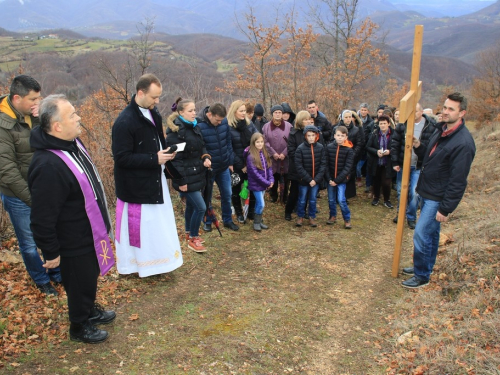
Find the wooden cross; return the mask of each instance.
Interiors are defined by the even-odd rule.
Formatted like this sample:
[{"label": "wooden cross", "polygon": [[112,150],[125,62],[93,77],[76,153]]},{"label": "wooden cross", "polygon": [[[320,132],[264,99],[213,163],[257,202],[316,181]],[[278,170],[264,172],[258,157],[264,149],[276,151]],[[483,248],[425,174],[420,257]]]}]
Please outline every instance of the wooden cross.
[{"label": "wooden cross", "polygon": [[419,79],[423,36],[423,25],[415,25],[415,31],[410,90],[400,102],[400,113],[399,122],[403,124],[406,120],[406,131],[403,170],[399,206],[397,228],[392,269],[392,276],[397,278],[399,271],[400,260],[403,234],[403,230],[405,221],[411,160],[413,144],[413,138],[416,106],[421,96],[421,89],[422,83]]}]

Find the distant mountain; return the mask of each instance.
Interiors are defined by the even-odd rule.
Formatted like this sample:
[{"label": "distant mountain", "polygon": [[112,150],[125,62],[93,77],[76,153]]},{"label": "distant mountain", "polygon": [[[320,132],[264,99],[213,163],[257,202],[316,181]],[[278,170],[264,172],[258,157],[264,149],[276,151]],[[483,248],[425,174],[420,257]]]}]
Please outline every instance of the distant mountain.
[{"label": "distant mountain", "polygon": [[[244,16],[249,10],[249,2],[226,0],[82,0],[77,1],[57,0],[0,0],[2,15],[2,27],[18,32],[62,28],[70,29],[88,37],[99,37],[107,39],[127,39],[137,35],[137,24],[147,18],[154,19],[156,33],[174,35],[197,34],[215,34],[240,39],[245,39],[236,24],[238,18],[244,23]],[[424,0],[360,0],[358,18],[368,17],[381,26],[379,35],[384,36],[386,44],[408,52],[413,48],[414,24],[424,24],[424,52],[430,55],[438,55],[458,58],[469,63],[473,63],[476,53],[493,45],[500,36],[500,0],[496,2],[473,0],[441,0],[435,3]],[[311,22],[311,7],[315,4],[324,15],[328,11],[327,6],[322,0],[309,0],[305,2],[297,2],[293,0],[252,0],[251,5],[257,20],[264,25],[269,25],[275,22],[277,14],[284,15],[294,6],[302,26]],[[440,14],[450,14],[450,9],[477,9],[481,3],[490,5],[483,9],[460,17],[439,17]],[[436,10],[443,8],[442,13]]]},{"label": "distant mountain", "polygon": [[491,47],[500,39],[500,0],[475,13],[455,18],[428,18],[419,13],[413,11],[409,12],[380,12],[371,16],[372,20],[381,26],[380,34],[385,36],[385,42],[391,46],[404,51],[410,51],[413,47],[415,25],[422,24],[424,28],[423,52],[430,55],[454,57],[468,63],[474,63],[475,57],[478,52]]}]

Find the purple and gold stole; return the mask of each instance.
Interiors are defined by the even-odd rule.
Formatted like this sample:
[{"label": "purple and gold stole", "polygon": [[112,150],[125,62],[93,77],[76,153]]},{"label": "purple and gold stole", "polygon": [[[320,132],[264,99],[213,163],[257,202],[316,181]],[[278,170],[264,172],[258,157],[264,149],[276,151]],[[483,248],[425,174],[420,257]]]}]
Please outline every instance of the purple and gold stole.
[{"label": "purple and gold stole", "polygon": [[[100,269],[101,275],[105,275],[112,267],[115,263],[114,257],[106,227],[101,211],[98,205],[91,185],[89,179],[85,173],[71,156],[68,152],[59,150],[48,150],[60,157],[74,174],[82,190],[84,196],[86,212],[91,226],[95,249]],[[88,155],[86,151],[76,139],[80,150]]]}]

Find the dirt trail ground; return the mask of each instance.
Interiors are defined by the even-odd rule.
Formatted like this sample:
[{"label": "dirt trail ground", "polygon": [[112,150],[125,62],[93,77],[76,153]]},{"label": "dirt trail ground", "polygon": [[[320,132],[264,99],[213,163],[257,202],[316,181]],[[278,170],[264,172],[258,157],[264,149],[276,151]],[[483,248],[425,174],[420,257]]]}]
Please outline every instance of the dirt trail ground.
[{"label": "dirt trail ground", "polygon": [[[268,202],[264,217],[271,229],[258,234],[247,224],[238,232],[224,231],[221,239],[215,231],[205,235],[209,249],[205,255],[195,254],[183,245],[185,265],[170,275],[162,275],[141,280],[134,276],[116,276],[122,289],[135,290],[128,303],[119,302],[114,306],[119,316],[110,330],[112,336],[106,343],[94,346],[72,343],[65,338],[60,345],[37,349],[19,359],[17,367],[7,366],[8,373],[25,374],[84,374],[272,374],[295,373],[318,374],[382,374],[385,370],[374,361],[380,350],[376,330],[386,326],[385,316],[394,312],[393,302],[405,292],[390,275],[395,226],[391,221],[396,212],[382,206],[372,207],[363,195],[351,202],[353,230],[344,230],[342,222],[333,226],[326,225],[327,199],[324,191],[319,202],[319,228],[298,228],[283,219],[283,207]],[[407,229],[407,241],[411,234]]]}]

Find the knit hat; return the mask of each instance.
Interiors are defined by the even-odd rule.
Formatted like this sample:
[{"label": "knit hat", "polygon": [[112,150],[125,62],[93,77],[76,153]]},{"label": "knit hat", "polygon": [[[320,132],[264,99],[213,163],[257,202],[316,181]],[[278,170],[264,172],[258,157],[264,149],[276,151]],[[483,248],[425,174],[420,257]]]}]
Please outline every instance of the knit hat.
[{"label": "knit hat", "polygon": [[351,113],[352,116],[352,111],[347,109],[348,110],[345,110],[343,111],[341,116],[342,120],[345,118],[345,114],[350,113]]},{"label": "knit hat", "polygon": [[278,110],[282,112],[283,112],[283,107],[280,105],[274,105],[273,107],[272,105],[271,112],[270,110],[271,116],[275,111],[279,111]]},{"label": "knit hat", "polygon": [[257,116],[263,116],[264,114],[264,109],[262,105],[263,104],[257,103],[254,108],[254,115]]},{"label": "knit hat", "polygon": [[319,134],[319,130],[316,126],[312,125],[309,125],[305,127],[303,131],[304,135],[308,132],[313,132]]}]

